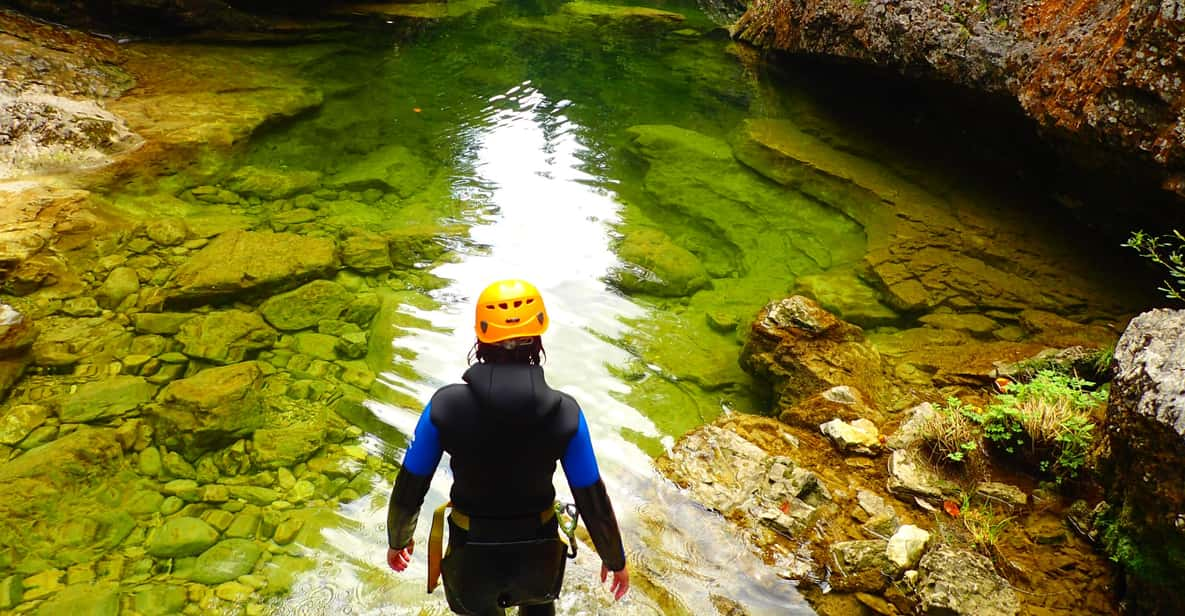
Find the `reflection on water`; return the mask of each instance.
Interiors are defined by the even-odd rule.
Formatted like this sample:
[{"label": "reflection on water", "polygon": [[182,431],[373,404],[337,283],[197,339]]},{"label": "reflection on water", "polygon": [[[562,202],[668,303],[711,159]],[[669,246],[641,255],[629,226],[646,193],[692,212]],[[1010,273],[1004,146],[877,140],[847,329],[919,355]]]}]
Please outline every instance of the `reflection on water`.
[{"label": "reflection on water", "polygon": [[[587,153],[564,109],[579,102],[552,99],[528,80],[489,98],[488,106],[455,131],[473,141],[472,177],[455,179],[455,186],[482,186],[483,209],[470,232],[473,246],[462,248],[453,261],[432,271],[449,285],[432,293],[440,308],[429,312],[405,305],[406,311],[432,324],[432,329],[416,329],[393,343],[415,352],[414,370],[424,378],[408,378],[390,371],[380,376],[389,385],[425,401],[437,387],[460,379],[472,341],[472,300],[489,281],[511,277],[531,280],[543,293],[553,324],[546,336],[548,382],[576,397],[586,411],[603,475],[613,497],[634,572],[635,591],[616,607],[597,583],[600,561],[587,545],[567,571],[566,591],[560,603],[561,613],[714,614],[713,595],[741,603],[753,614],[811,613],[789,582],[778,577],[732,535],[720,517],[691,503],[655,472],[650,456],[622,436],[622,429],[657,439],[664,437],[646,416],[620,401],[628,387],[606,369],[629,361],[630,356],[614,343],[625,331],[622,318],[643,318],[646,310],[609,289],[602,280],[618,262],[609,245],[610,229],[618,221],[620,204],[581,168]],[[419,549],[408,572],[398,577],[380,567],[385,548],[385,498],[376,494],[351,504],[342,514],[361,523],[361,535],[338,529],[328,534],[328,544],[343,554],[333,567],[320,569],[295,588],[284,610],[317,612],[422,614],[447,612],[441,591],[425,599],[426,549]],[[430,525],[430,511],[446,500],[450,481],[446,458],[437,474],[421,515],[419,538]],[[371,402],[371,412],[410,435],[420,411]],[[561,499],[572,500],[563,481],[556,481]]]}]

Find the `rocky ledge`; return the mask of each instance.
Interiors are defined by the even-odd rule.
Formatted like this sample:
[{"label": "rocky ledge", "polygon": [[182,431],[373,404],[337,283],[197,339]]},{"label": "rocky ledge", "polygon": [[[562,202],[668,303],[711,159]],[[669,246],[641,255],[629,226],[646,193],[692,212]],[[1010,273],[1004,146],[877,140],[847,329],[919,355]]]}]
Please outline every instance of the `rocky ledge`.
[{"label": "rocky ledge", "polygon": [[1073,3],[1051,0],[951,0],[754,0],[732,29],[735,37],[763,48],[849,59],[895,69],[907,75],[950,82],[976,90],[1010,97],[1056,141],[1084,146],[1075,153],[1089,152],[1093,164],[1118,165],[1154,176],[1163,188],[1185,198],[1185,61],[1185,3],[1180,0],[1095,0]]}]

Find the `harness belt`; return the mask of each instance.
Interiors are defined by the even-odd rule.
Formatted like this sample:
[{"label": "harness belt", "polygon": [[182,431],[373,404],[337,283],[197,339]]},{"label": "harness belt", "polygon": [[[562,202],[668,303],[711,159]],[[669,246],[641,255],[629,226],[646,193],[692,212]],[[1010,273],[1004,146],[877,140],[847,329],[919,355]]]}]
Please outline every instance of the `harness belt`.
[{"label": "harness belt", "polygon": [[[487,530],[501,526],[523,528],[525,521],[531,520],[532,525],[536,528],[559,516],[559,526],[567,537],[570,551],[569,558],[574,558],[576,553],[574,532],[578,515],[574,505],[557,502],[553,506],[539,513],[537,517],[501,519],[495,518],[478,518],[480,527]],[[427,592],[432,593],[439,583],[441,572],[441,563],[443,559],[443,542],[445,511],[453,506],[450,501],[443,504],[434,511],[429,535]],[[454,525],[463,530],[470,531],[474,520],[468,515],[453,508],[449,517]]]}]

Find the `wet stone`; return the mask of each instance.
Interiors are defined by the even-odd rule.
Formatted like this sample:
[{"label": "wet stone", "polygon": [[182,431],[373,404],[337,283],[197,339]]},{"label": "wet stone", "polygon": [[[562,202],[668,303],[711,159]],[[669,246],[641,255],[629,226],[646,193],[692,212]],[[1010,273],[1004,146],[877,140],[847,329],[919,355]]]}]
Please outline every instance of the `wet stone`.
[{"label": "wet stone", "polygon": [[165,484],[162,488],[162,492],[167,495],[176,496],[187,502],[195,502],[200,500],[200,489],[198,483],[191,479],[176,479]]},{"label": "wet stone", "polygon": [[86,614],[90,616],[117,616],[120,611],[120,598],[119,585],[112,583],[101,583],[97,584],[80,584],[66,587],[37,608],[36,616],[59,616],[65,614]]},{"label": "wet stone", "polygon": [[267,506],[278,500],[280,497],[279,493],[269,488],[253,486],[228,486],[231,497],[243,500],[251,504],[261,506]]},{"label": "wet stone", "polygon": [[59,430],[57,426],[42,426],[35,429],[23,440],[17,446],[23,450],[29,450],[34,448],[51,442],[57,439]]},{"label": "wet stone", "polygon": [[41,598],[57,593],[63,588],[64,572],[57,569],[47,569],[23,579],[25,601]]},{"label": "wet stone", "polygon": [[277,525],[273,535],[273,540],[280,545],[287,545],[293,542],[304,524],[299,520],[293,519],[289,519]]},{"label": "wet stone", "polygon": [[186,479],[196,479],[196,469],[178,453],[169,451],[162,458],[163,467],[166,473],[170,476]]},{"label": "wet stone", "polygon": [[220,509],[213,509],[205,511],[200,518],[221,532],[226,530],[234,520],[234,514],[230,512]]},{"label": "wet stone", "polygon": [[260,311],[268,322],[281,331],[294,331],[312,327],[322,320],[336,319],[345,312],[352,299],[352,294],[339,284],[324,280],[317,280],[290,292],[278,295],[268,299],[260,307]]},{"label": "wet stone", "polygon": [[23,404],[10,407],[6,413],[0,417],[0,445],[16,445],[26,438],[32,431],[44,424],[51,414],[48,408],[33,404]]},{"label": "wet stone", "polygon": [[323,334],[341,337],[350,334],[364,333],[362,329],[356,324],[348,321],[335,319],[325,319],[317,323],[317,332]]},{"label": "wet stone", "polygon": [[123,367],[122,371],[128,374],[135,375],[139,375],[146,364],[153,359],[151,355],[137,354],[131,354],[124,357],[121,361]]},{"label": "wet stone", "polygon": [[228,310],[197,317],[182,324],[176,339],[184,345],[183,351],[185,355],[208,360],[221,364],[233,364],[244,360],[250,353],[271,347],[276,342],[276,333],[257,313],[238,310]]},{"label": "wet stone", "polygon": [[[198,497],[202,502],[215,503],[222,503],[227,502],[230,498],[229,490],[226,486],[215,484],[202,486]],[[225,526],[218,528],[224,530]]]},{"label": "wet stone", "polygon": [[930,540],[930,533],[913,525],[903,525],[890,537],[886,550],[886,556],[895,566],[898,572],[912,568],[918,563]]},{"label": "wet stone", "polygon": [[260,523],[260,518],[259,514],[251,512],[241,512],[235,516],[229,527],[226,528],[224,535],[230,538],[237,538],[250,539],[254,538]]},{"label": "wet stone", "polygon": [[135,493],[129,498],[125,504],[126,510],[130,513],[137,516],[141,516],[158,513],[165,499],[163,495],[153,490],[143,490]]},{"label": "wet stone", "polygon": [[146,334],[173,335],[178,333],[182,324],[195,316],[193,314],[185,313],[167,313],[138,313],[132,316],[133,326],[138,333]]},{"label": "wet stone", "polygon": [[361,231],[349,235],[342,244],[342,258],[344,265],[361,272],[377,272],[389,270],[392,266],[388,244],[386,238],[378,234]]},{"label": "wet stone", "polygon": [[136,593],[133,600],[133,607],[137,612],[146,616],[165,616],[179,613],[186,605],[188,598],[188,594],[185,588],[179,585],[163,585],[150,586]]},{"label": "wet stone", "polygon": [[153,556],[171,558],[196,555],[201,553],[217,542],[219,532],[207,523],[197,518],[189,517],[182,517],[169,520],[152,534],[146,551]]},{"label": "wet stone", "polygon": [[334,350],[342,357],[346,359],[361,359],[367,354],[368,348],[368,339],[367,334],[360,332],[345,333],[336,339]]},{"label": "wet stone", "polygon": [[122,375],[101,381],[83,384],[72,394],[66,395],[60,403],[59,414],[62,421],[68,423],[81,423],[109,419],[126,413],[151,400],[157,388],[140,377],[127,375]]},{"label": "wet stone", "polygon": [[184,506],[184,501],[176,496],[168,496],[162,503],[160,509],[161,514],[165,516],[170,516],[180,511]]},{"label": "wet stone", "polygon": [[977,495],[1012,507],[1022,507],[1028,505],[1028,495],[1018,487],[1007,484],[996,482],[982,482],[977,485],[975,489]]},{"label": "wet stone", "polygon": [[105,308],[112,309],[118,308],[125,299],[140,290],[140,281],[137,272],[129,267],[118,267],[111,272],[96,293],[96,298],[99,304]]},{"label": "wet stone", "polygon": [[91,317],[100,315],[102,311],[94,297],[81,297],[68,300],[63,303],[61,310],[64,314],[75,317]]}]

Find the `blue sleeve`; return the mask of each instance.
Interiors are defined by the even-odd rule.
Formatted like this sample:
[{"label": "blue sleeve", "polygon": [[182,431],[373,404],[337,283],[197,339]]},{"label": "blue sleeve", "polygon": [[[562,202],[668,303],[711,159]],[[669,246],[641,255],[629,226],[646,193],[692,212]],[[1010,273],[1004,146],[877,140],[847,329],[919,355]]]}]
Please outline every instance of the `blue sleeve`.
[{"label": "blue sleeve", "polygon": [[598,467],[592,445],[588,427],[582,411],[579,416],[579,422],[577,432],[572,438],[561,461],[570,487],[574,490],[587,487],[597,482],[600,478]]},{"label": "blue sleeve", "polygon": [[431,420],[431,404],[430,401],[421,415],[416,427],[412,443],[405,455],[403,462],[403,468],[417,475],[426,476],[433,475],[442,457],[442,451],[437,430]]}]

